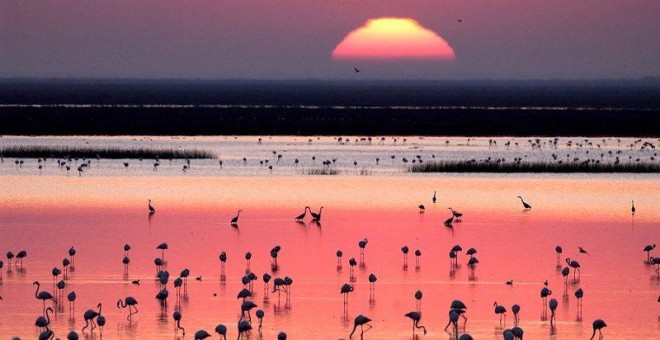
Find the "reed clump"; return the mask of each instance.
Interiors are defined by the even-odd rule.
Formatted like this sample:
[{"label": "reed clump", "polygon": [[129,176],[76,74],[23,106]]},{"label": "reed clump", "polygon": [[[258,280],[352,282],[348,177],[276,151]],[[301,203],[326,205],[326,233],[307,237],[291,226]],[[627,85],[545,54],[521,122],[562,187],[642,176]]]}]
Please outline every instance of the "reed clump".
[{"label": "reed clump", "polygon": [[428,161],[421,164],[413,164],[408,167],[408,172],[418,173],[451,172],[514,173],[660,173],[660,164],[656,163],[640,162],[633,161],[629,162],[610,163],[588,160],[578,162],[542,161],[513,162],[480,161],[472,160],[443,160],[439,161]]},{"label": "reed clump", "polygon": [[217,159],[216,155],[210,151],[198,149],[151,148],[130,148],[108,147],[88,147],[66,146],[25,145],[27,146],[9,146],[0,148],[0,153],[3,157],[28,158],[80,158],[91,159],[95,158],[114,159],[153,159],[157,158],[166,159]]},{"label": "reed clump", "polygon": [[325,168],[314,168],[306,169],[305,172],[308,175],[339,175],[341,171],[335,168],[323,167]]}]

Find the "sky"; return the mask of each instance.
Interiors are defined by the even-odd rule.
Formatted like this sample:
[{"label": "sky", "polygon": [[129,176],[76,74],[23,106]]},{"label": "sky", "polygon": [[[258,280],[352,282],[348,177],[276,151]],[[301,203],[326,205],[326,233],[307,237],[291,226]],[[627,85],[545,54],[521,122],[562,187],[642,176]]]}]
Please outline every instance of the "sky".
[{"label": "sky", "polygon": [[[495,1],[393,0],[101,0],[2,0],[0,4],[0,78],[258,79],[612,79],[660,76],[660,0],[499,0]],[[365,25],[368,20],[382,17],[411,18],[446,41],[455,54],[454,60],[434,59],[331,58],[333,50],[351,32]]]}]

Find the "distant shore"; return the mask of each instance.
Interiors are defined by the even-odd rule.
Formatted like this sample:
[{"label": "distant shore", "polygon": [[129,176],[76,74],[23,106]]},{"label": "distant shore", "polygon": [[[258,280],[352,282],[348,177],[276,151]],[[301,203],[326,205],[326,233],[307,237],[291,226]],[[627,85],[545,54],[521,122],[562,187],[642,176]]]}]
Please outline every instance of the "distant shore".
[{"label": "distant shore", "polygon": [[660,137],[660,86],[659,82],[641,81],[570,82],[566,81],[406,82],[276,81],[226,81],[220,82],[168,81],[20,81],[0,80],[0,134],[7,135],[369,135],[478,136],[571,136]]}]

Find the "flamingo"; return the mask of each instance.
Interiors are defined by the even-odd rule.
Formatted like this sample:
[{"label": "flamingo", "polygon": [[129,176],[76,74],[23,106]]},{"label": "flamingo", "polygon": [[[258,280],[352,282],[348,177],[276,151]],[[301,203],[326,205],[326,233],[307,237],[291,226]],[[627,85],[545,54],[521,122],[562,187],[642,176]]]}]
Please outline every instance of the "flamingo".
[{"label": "flamingo", "polygon": [[550,319],[551,327],[554,323],[555,315],[555,310],[556,310],[558,306],[558,302],[555,298],[551,298],[549,302],[549,307],[551,311],[551,315]]},{"label": "flamingo", "polygon": [[415,328],[422,328],[426,335],[427,331],[425,327],[421,325],[418,325],[419,322],[421,318],[421,313],[416,311],[413,311],[403,315],[413,320],[413,337],[415,332]]},{"label": "flamingo", "polygon": [[651,244],[653,245],[648,244],[650,245],[646,245],[643,250],[645,252],[647,252],[647,262],[650,262],[650,251],[651,251],[656,248],[656,244]]},{"label": "flamingo", "polygon": [[[362,338],[364,333],[372,328],[372,326],[368,323],[373,320],[361,314],[357,316],[356,316],[354,320],[354,327],[352,331],[349,336],[352,340],[352,337],[358,326],[360,326],[361,330],[360,338],[361,337]],[[370,327],[365,331],[363,328],[365,325]]]},{"label": "flamingo", "polygon": [[46,300],[53,300],[53,296],[48,292],[44,291],[39,292],[40,284],[38,281],[34,281],[32,286],[36,285],[37,287],[35,293],[35,298],[42,300],[43,304],[43,312],[45,315],[46,311],[46,307],[45,306]]},{"label": "flamingo", "polygon": [[244,335],[252,329],[252,327],[250,323],[248,321],[242,320],[241,322],[240,320],[237,326],[238,330],[238,336],[237,340],[243,338]]},{"label": "flamingo", "polygon": [[560,258],[563,252],[563,248],[561,246],[557,245],[555,248],[555,251],[557,255],[557,268],[561,267],[560,266]]},{"label": "flamingo", "polygon": [[607,326],[605,322],[601,319],[597,319],[593,322],[592,327],[593,325],[593,331],[592,335],[590,339],[591,340],[595,337],[596,330],[598,330],[599,335],[599,339],[602,339],[603,337],[602,333],[601,332],[602,328],[606,327]]},{"label": "flamingo", "polygon": [[523,338],[524,333],[523,329],[517,326],[512,328],[511,327],[511,332],[512,332],[515,338],[520,339],[522,340]]},{"label": "flamingo", "polygon": [[106,320],[104,316],[100,314],[99,314],[97,318],[97,324],[102,335],[103,327],[106,323]]},{"label": "flamingo", "polygon": [[567,257],[565,260],[568,265],[574,269],[574,280],[575,278],[576,270],[579,275],[580,271],[580,265],[578,262]]},{"label": "flamingo", "polygon": [[564,278],[564,285],[566,286],[567,284],[568,276],[570,272],[570,271],[569,267],[564,267],[561,272],[561,273]]},{"label": "flamingo", "polygon": [[445,332],[451,323],[452,325],[453,323],[454,333],[456,335],[458,335],[458,323],[459,315],[458,310],[454,309],[450,309],[449,314],[449,321],[445,328]]},{"label": "flamingo", "polygon": [[75,312],[75,301],[77,297],[75,292],[73,291],[72,291],[67,295],[67,299],[69,302],[69,306],[70,312]]},{"label": "flamingo", "polygon": [[164,261],[164,253],[168,248],[168,244],[164,242],[160,244],[155,248],[161,250],[161,260]]},{"label": "flamingo", "polygon": [[315,222],[320,222],[321,218],[321,217],[323,206],[322,206],[317,214],[311,211],[311,209],[310,208],[310,213],[312,217],[312,221]]},{"label": "flamingo", "polygon": [[241,312],[242,312],[240,320],[243,320],[244,317],[247,312],[248,317],[248,321],[251,322],[251,317],[250,310],[256,307],[258,307],[254,302],[250,301],[246,301],[242,303],[241,308]]},{"label": "flamingo", "polygon": [[200,330],[196,332],[194,336],[194,340],[203,340],[209,337],[211,337],[211,334],[210,334],[204,330]]},{"label": "flamingo", "polygon": [[368,243],[368,239],[367,238],[363,238],[365,239],[359,241],[358,244],[358,245],[360,249],[360,254],[362,259],[364,259],[364,251]]},{"label": "flamingo", "polygon": [[68,251],[69,257],[70,257],[70,261],[72,266],[75,266],[75,261],[76,249],[72,246],[71,246]]},{"label": "flamingo", "polygon": [[453,226],[452,224],[454,220],[454,216],[452,213],[452,216],[446,220],[445,221],[443,224],[445,224],[443,225],[447,227],[451,227]]},{"label": "flamingo", "polygon": [[218,333],[223,340],[226,340],[226,334],[227,330],[226,326],[222,324],[218,324],[215,328],[215,332]]},{"label": "flamingo", "polygon": [[377,280],[377,278],[375,274],[371,273],[368,278],[368,280],[370,283],[370,288],[373,293],[375,290],[375,284]]},{"label": "flamingo", "polygon": [[78,334],[74,331],[70,331],[67,336],[67,340],[78,340],[79,338]]},{"label": "flamingo", "polygon": [[417,311],[420,311],[421,309],[421,301],[423,297],[423,294],[421,290],[417,290],[414,295],[414,296],[417,301],[416,305],[417,307]]},{"label": "flamingo", "polygon": [[530,210],[532,208],[529,204],[525,202],[521,196],[516,196],[520,199],[525,210]]},{"label": "flamingo", "polygon": [[98,313],[96,310],[88,309],[83,315],[86,324],[82,329],[83,334],[85,330],[85,329],[91,325],[91,330],[95,329],[97,325],[94,319],[98,317],[101,313],[102,305],[100,302],[97,306],[98,310]]},{"label": "flamingo", "polygon": [[540,293],[541,298],[542,297],[543,302],[543,306],[546,306],[547,304],[547,296],[551,295],[552,293],[553,292],[546,287],[542,288],[542,289]]},{"label": "flamingo", "polygon": [[151,205],[151,199],[149,199],[148,202],[148,206],[149,214],[154,214],[156,212],[155,208]]},{"label": "flamingo", "polygon": [[518,315],[520,310],[520,306],[517,304],[513,304],[515,305],[512,305],[511,309],[514,315],[514,325],[516,325],[517,326],[519,322],[519,317]]},{"label": "flamingo", "polygon": [[355,288],[351,285],[347,283],[345,283],[341,288],[339,293],[344,295],[344,305],[347,305],[348,303],[348,293],[352,292],[354,289]]},{"label": "flamingo", "polygon": [[352,259],[349,259],[350,273],[350,275],[349,275],[352,280],[355,278],[354,269],[354,268],[357,264],[357,262],[354,258],[350,258]]},{"label": "flamingo", "polygon": [[50,323],[50,318],[48,312],[54,313],[52,312],[54,312],[52,308],[48,306],[45,313],[45,317],[43,316],[39,316],[36,320],[34,325],[43,329],[45,328],[46,332],[48,329],[49,331],[48,326]]},{"label": "flamingo", "polygon": [[277,340],[286,340],[287,338],[287,334],[285,332],[281,331],[282,332],[279,332],[277,336]]},{"label": "flamingo", "polygon": [[263,318],[265,315],[264,311],[260,309],[256,311],[255,314],[259,320],[259,329],[258,327],[259,332],[261,332],[262,326]]},{"label": "flamingo", "polygon": [[176,310],[173,314],[173,319],[174,319],[176,323],[175,328],[175,333],[179,331],[177,330],[180,329],[182,330],[182,333],[185,337],[185,329],[179,325],[182,317],[182,315],[180,311]]},{"label": "flamingo", "polygon": [[305,217],[307,213],[307,210],[311,208],[308,206],[306,206],[304,211],[303,214],[299,215],[295,217],[295,221],[302,222]]},{"label": "flamingo", "polygon": [[21,250],[16,254],[16,258],[15,265],[20,261],[20,264],[22,268],[23,263],[23,259],[27,256],[27,252],[25,250]]},{"label": "flamingo", "polygon": [[581,307],[582,303],[582,299],[584,295],[582,288],[580,288],[576,290],[574,294],[576,298],[578,303],[578,307]]},{"label": "flamingo", "polygon": [[502,316],[504,316],[505,324],[506,322],[506,309],[504,306],[498,305],[496,301],[494,303],[495,308],[494,309],[495,314],[499,314],[500,316],[500,324],[502,324]]},{"label": "flamingo", "polygon": [[238,221],[240,214],[242,211],[243,210],[238,210],[237,215],[232,218],[230,222],[230,223],[232,226],[236,226],[238,225]]},{"label": "flamingo", "polygon": [[460,220],[463,215],[463,214],[457,211],[456,211],[450,207],[447,209],[451,210],[452,213],[454,217],[458,220]]},{"label": "flamingo", "polygon": [[407,255],[409,251],[409,249],[407,245],[404,245],[401,249],[401,250],[403,254],[403,266],[406,267],[407,267]]},{"label": "flamingo", "polygon": [[[124,308],[128,307],[129,311],[129,315],[127,316],[127,320],[131,320],[132,315],[138,313],[138,310],[136,306],[138,303],[136,299],[134,297],[128,296],[122,301],[120,298],[117,302],[117,308]],[[132,309],[135,309],[135,312],[132,311]]]},{"label": "flamingo", "polygon": [[[38,339],[39,340],[49,340],[53,339],[54,335],[54,331],[48,329],[39,334]],[[41,165],[40,166],[41,168]]]}]

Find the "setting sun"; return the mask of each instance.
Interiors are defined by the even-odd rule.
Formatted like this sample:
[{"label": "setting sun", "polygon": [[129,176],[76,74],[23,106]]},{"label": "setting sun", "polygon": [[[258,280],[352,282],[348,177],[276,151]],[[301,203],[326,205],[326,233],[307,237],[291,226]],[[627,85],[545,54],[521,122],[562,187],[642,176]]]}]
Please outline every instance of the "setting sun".
[{"label": "setting sun", "polygon": [[408,18],[379,18],[368,20],[366,24],[350,32],[335,48],[332,53],[332,57],[338,59],[400,59],[404,58],[417,59],[432,59],[451,60],[455,58],[454,50],[445,40],[436,33],[424,27],[414,19]]}]

